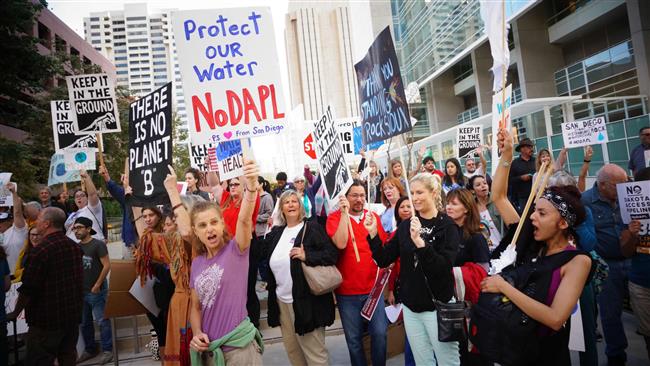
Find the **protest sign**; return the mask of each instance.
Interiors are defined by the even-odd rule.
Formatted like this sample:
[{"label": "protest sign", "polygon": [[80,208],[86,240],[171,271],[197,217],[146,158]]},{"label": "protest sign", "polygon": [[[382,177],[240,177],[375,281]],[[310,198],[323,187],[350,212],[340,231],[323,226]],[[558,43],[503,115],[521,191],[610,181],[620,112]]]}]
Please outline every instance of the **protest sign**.
[{"label": "protest sign", "polygon": [[361,149],[365,149],[365,151],[377,150],[381,146],[384,144],[384,140],[380,141],[374,142],[368,145],[364,145],[362,137],[362,129],[359,125],[359,127],[354,127],[353,132],[354,155],[359,155]]},{"label": "protest sign", "polygon": [[354,128],[358,127],[358,123],[356,119],[351,119],[342,119],[337,121],[337,129],[340,136],[343,152],[347,161],[353,161],[355,157],[354,140]]},{"label": "protest sign", "polygon": [[[0,173],[0,207],[9,207],[13,206],[13,195],[6,186],[10,181],[12,173]],[[15,185],[17,183],[12,183]]]},{"label": "protest sign", "polygon": [[[5,293],[5,303],[4,303],[6,314],[11,313],[15,308],[19,295],[18,288],[22,286],[22,282],[19,282],[11,284],[10,290]],[[18,316],[16,322],[16,326],[17,334],[22,334],[28,332],[28,327],[25,316],[25,312],[23,310]],[[14,336],[13,324],[11,322],[7,322],[7,336]]]},{"label": "protest sign", "polygon": [[190,108],[188,128],[192,143],[198,145],[280,133],[285,127],[285,107],[283,90],[280,80],[280,70],[276,47],[272,17],[269,7],[254,8],[237,8],[179,11],[172,13],[172,22],[182,78],[186,105]]},{"label": "protest sign", "polygon": [[[242,144],[240,140],[235,140],[231,141],[220,142],[215,149],[215,153],[218,163],[219,178],[223,181],[241,176],[244,174],[243,167],[243,157]],[[244,143],[249,143],[245,141]]]},{"label": "protest sign", "polygon": [[95,134],[85,135],[76,135],[74,131],[72,112],[70,109],[70,102],[66,100],[56,100],[51,102],[51,114],[54,139],[55,151],[59,151],[68,148],[96,148],[98,147]]},{"label": "protest sign", "polygon": [[131,203],[138,206],[166,204],[170,201],[163,183],[169,171],[168,166],[173,164],[172,149],[172,93],[171,83],[167,83],[160,88],[130,104],[129,109],[129,183],[133,190],[131,197]]},{"label": "protest sign", "polygon": [[650,181],[641,181],[637,182],[616,184],[618,198],[622,219],[625,224],[629,224],[631,220],[650,221]]},{"label": "protest sign", "polygon": [[87,75],[75,75],[66,77],[71,110],[69,117],[72,117],[73,127],[74,134],[80,135],[100,133],[108,133],[121,131],[119,120],[119,115],[115,96],[114,83],[107,74],[91,74]]},{"label": "protest sign", "polygon": [[318,158],[318,166],[323,178],[324,185],[328,196],[330,200],[335,200],[340,195],[345,193],[352,183],[352,175],[346,163],[339,134],[337,132],[333,117],[333,113],[329,105],[326,112],[315,124],[313,135],[314,138],[316,154]]},{"label": "protest sign", "polygon": [[70,148],[62,151],[64,157],[64,161],[66,170],[95,170],[96,168],[95,149],[82,149]]},{"label": "protest sign", "polygon": [[481,126],[458,126],[457,129],[457,153],[456,155],[459,159],[469,157],[477,148],[481,146],[482,142],[482,135]]},{"label": "protest sign", "polygon": [[578,121],[566,122],[561,124],[564,144],[564,147],[569,148],[587,146],[604,143],[608,142],[608,137],[606,127],[605,118],[601,116]]},{"label": "protest sign", "polygon": [[650,150],[645,150],[644,153],[645,167],[650,167]]},{"label": "protest sign", "polygon": [[[502,129],[506,129],[511,130],[512,122],[511,112],[512,92],[512,84],[505,86],[505,89],[500,92],[495,93],[492,98],[492,134],[496,137],[497,133]],[[491,174],[495,174],[501,153],[498,149],[498,144],[492,142],[492,167]],[[497,139],[493,138],[493,142]]]},{"label": "protest sign", "polygon": [[210,171],[217,171],[215,170],[209,169],[208,154],[209,156],[208,150],[212,145],[208,144],[202,145],[195,145],[190,142],[189,144],[190,156],[190,163],[191,167],[203,172]]},{"label": "protest sign", "polygon": [[386,27],[376,38],[363,59],[355,65],[359,90],[362,127],[363,134],[362,138],[364,144],[385,140],[393,136],[410,131],[412,127],[398,61],[389,27]]},{"label": "protest sign", "polygon": [[207,160],[208,166],[208,171],[218,172],[218,162],[216,154],[216,147],[211,147],[207,148],[208,154]]},{"label": "protest sign", "polygon": [[186,194],[188,185],[187,182],[177,182],[177,189],[180,195],[184,195]]},{"label": "protest sign", "polygon": [[390,268],[381,268],[377,271],[376,280],[367,299],[362,308],[361,312],[361,316],[367,320],[371,320],[372,317],[380,301],[383,307],[383,292],[386,285],[390,276],[392,269]]},{"label": "protest sign", "polygon": [[61,183],[65,183],[69,182],[80,181],[80,176],[78,170],[67,170],[65,167],[65,159],[64,154],[60,153],[56,153],[52,155],[50,167],[49,172],[48,182],[48,186],[50,186]]}]

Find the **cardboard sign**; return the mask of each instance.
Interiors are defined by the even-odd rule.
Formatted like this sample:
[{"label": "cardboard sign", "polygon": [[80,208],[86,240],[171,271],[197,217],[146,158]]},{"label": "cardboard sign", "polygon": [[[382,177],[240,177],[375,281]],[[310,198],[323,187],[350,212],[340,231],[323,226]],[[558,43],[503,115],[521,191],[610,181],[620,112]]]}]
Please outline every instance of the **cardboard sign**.
[{"label": "cardboard sign", "polygon": [[101,133],[108,133],[121,131],[119,120],[119,115],[115,96],[114,83],[107,74],[91,74],[87,75],[81,75],[67,76],[66,79],[71,107],[70,117],[72,117],[73,127],[73,131],[78,135]]},{"label": "cardboard sign", "polygon": [[[5,301],[4,306],[7,314],[13,311],[15,307],[18,300],[19,294],[18,289],[22,284],[22,282],[12,283],[9,291],[5,295]],[[28,327],[25,316],[25,312],[23,310],[18,316],[16,325],[17,330],[17,334],[22,334],[28,332]],[[6,326],[7,328],[7,336],[14,336],[13,323],[7,322]]]},{"label": "cardboard sign", "polygon": [[628,225],[633,220],[638,220],[643,222],[650,221],[650,181],[641,181],[637,182],[616,184],[619,205],[623,222]]},{"label": "cardboard sign", "polygon": [[346,119],[337,121],[337,129],[340,136],[342,146],[345,157],[347,161],[353,161],[355,157],[355,153],[354,138],[354,128],[359,127],[357,120],[353,119]]},{"label": "cardboard sign", "polygon": [[224,181],[230,179],[242,176],[244,174],[243,167],[243,154],[241,140],[233,140],[219,143],[215,149],[215,153],[218,164],[218,169],[220,180]]},{"label": "cardboard sign", "polygon": [[51,101],[51,114],[53,131],[54,137],[55,151],[59,151],[68,148],[96,148],[98,147],[95,134],[87,135],[76,135],[74,131],[73,114],[70,110],[70,102],[66,100],[58,100],[54,101]]},{"label": "cardboard sign", "polygon": [[[500,92],[495,93],[492,98],[492,133],[495,138],[493,139],[496,143],[496,134],[502,129],[506,129],[511,130],[512,122],[511,112],[512,92],[512,85],[509,84]],[[492,142],[492,169],[491,174],[495,174],[501,153],[498,149],[498,144]]]},{"label": "cardboard sign", "polygon": [[645,150],[644,153],[645,167],[650,167],[650,150]]},{"label": "cardboard sign", "polygon": [[283,90],[280,80],[280,70],[276,47],[272,17],[269,7],[177,11],[172,14],[172,22],[182,78],[186,104],[190,110],[188,114],[188,125],[190,138],[193,144],[206,144],[279,133],[285,128],[285,107]]},{"label": "cardboard sign", "polygon": [[569,342],[568,346],[570,350],[575,351],[581,352],[585,352],[585,342],[580,303],[578,302],[574,308],[574,310],[571,315],[571,323],[569,338]]},{"label": "cardboard sign", "polygon": [[160,313],[160,309],[156,303],[153,286],[156,281],[152,278],[148,277],[145,278],[145,285],[141,287],[141,282],[140,277],[137,277],[129,290],[129,293],[148,310],[148,311],[156,316]]},{"label": "cardboard sign", "polygon": [[66,170],[95,170],[96,166],[95,149],[85,149],[69,148],[62,151],[64,157],[64,161]]},{"label": "cardboard sign", "polygon": [[359,90],[362,127],[362,137],[364,145],[388,139],[393,136],[407,132],[412,129],[408,107],[398,61],[389,27],[386,27],[376,38],[363,59],[355,65]]},{"label": "cardboard sign", "polygon": [[482,142],[482,133],[481,126],[458,126],[457,129],[457,157],[462,158],[469,157],[475,150],[481,146]]},{"label": "cardboard sign", "polygon": [[209,169],[209,163],[208,158],[209,154],[208,150],[212,145],[208,144],[202,145],[195,145],[190,142],[189,145],[190,157],[190,161],[191,167],[203,172],[210,171],[216,171],[216,169]]},{"label": "cardboard sign", "polygon": [[109,283],[109,291],[104,313],[104,318],[108,319],[116,317],[121,317],[146,314],[147,310],[138,300],[134,298],[129,291],[133,283],[137,277],[135,270],[135,261],[131,260],[111,260],[111,270]]},{"label": "cardboard sign", "polygon": [[313,135],[315,142],[315,148],[318,159],[318,166],[323,179],[325,189],[330,200],[336,200],[340,195],[345,193],[352,183],[352,175],[346,163],[340,138],[335,126],[332,109],[328,106],[327,112],[315,123]]},{"label": "cardboard sign", "polygon": [[80,181],[80,176],[78,170],[67,170],[65,167],[65,159],[64,154],[60,153],[56,153],[52,155],[50,167],[49,172],[48,182],[48,186],[52,186],[56,184],[63,183],[71,182]]},{"label": "cardboard sign", "polygon": [[370,321],[380,301],[383,307],[383,292],[386,285],[388,281],[392,268],[380,268],[377,273],[376,280],[367,299],[362,308],[361,312],[361,316],[367,320]]},{"label": "cardboard sign", "polygon": [[131,203],[138,206],[166,204],[170,201],[163,183],[169,171],[168,166],[173,164],[172,128],[172,88],[170,82],[160,88],[130,104],[129,111],[129,183],[133,190],[131,197]]},{"label": "cardboard sign", "polygon": [[579,121],[561,123],[564,146],[568,148],[577,147],[588,146],[596,144],[606,143],[608,140],[605,118],[601,116],[601,117],[592,118]]},{"label": "cardboard sign", "polygon": [[374,142],[368,145],[364,145],[362,137],[362,129],[359,125],[359,127],[354,127],[353,132],[354,151],[354,155],[359,155],[362,148],[366,151],[376,150],[384,144],[384,140],[380,141]]}]

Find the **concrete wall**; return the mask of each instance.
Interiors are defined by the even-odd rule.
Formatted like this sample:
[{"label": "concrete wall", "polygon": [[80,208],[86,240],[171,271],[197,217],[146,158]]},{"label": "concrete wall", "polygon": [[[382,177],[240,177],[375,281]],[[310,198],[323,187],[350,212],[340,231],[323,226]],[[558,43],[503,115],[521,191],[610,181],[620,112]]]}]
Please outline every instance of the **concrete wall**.
[{"label": "concrete wall", "polygon": [[629,22],[632,43],[633,43],[637,73],[639,84],[640,94],[650,96],[650,1],[644,0],[627,0],[627,10]]}]

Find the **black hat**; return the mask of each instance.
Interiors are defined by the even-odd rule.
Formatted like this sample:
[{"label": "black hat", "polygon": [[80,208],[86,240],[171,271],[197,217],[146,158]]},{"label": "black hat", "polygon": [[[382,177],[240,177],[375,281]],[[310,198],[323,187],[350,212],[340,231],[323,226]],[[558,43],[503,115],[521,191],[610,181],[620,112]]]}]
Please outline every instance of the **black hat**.
[{"label": "black hat", "polygon": [[11,211],[7,211],[5,212],[0,212],[0,222],[8,221],[13,219],[13,214]]},{"label": "black hat", "polygon": [[515,149],[516,152],[519,152],[521,148],[521,147],[528,146],[532,148],[533,146],[534,148],[534,144],[529,138],[525,138],[521,140]]},{"label": "black hat", "polygon": [[75,220],[74,224],[80,224],[87,228],[89,227],[91,228],[90,233],[91,235],[95,235],[97,233],[96,232],[93,228],[92,230],[93,222],[89,218],[83,217],[79,217]]}]

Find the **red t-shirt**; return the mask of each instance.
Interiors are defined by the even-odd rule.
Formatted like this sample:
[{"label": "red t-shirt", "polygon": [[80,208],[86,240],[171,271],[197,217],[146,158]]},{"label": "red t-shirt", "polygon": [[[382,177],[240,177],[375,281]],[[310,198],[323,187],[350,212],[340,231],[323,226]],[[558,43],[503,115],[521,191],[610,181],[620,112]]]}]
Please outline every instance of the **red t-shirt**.
[{"label": "red t-shirt", "polygon": [[[339,256],[337,267],[341,273],[343,280],[336,293],[342,295],[360,295],[370,293],[375,281],[378,268],[372,258],[372,253],[367,240],[368,233],[363,224],[363,220],[368,211],[364,211],[361,222],[357,223],[352,217],[351,222],[354,236],[355,236],[360,259],[357,263],[350,233],[346,248],[339,251]],[[338,227],[342,215],[339,209],[328,216],[326,224],[326,230],[329,236],[333,237]],[[378,234],[382,242],[386,241],[387,235],[381,226],[382,225],[378,225]],[[377,223],[381,223],[380,217],[372,212]]]},{"label": "red t-shirt", "polygon": [[[237,222],[239,214],[240,208],[240,204],[236,205],[231,202],[227,208],[224,208],[224,205],[230,194],[228,191],[224,191],[221,200],[220,205],[222,209],[222,213],[224,220],[226,229],[229,234],[234,237],[236,232]],[[255,232],[255,225],[260,205],[260,197],[258,192],[252,216],[252,231]]]},{"label": "red t-shirt", "polygon": [[438,175],[441,179],[444,178],[444,173],[441,171],[437,169],[433,169],[435,170],[431,174]]}]

